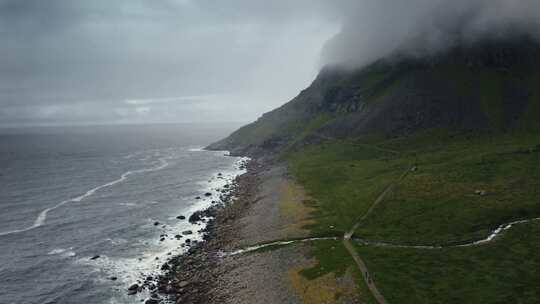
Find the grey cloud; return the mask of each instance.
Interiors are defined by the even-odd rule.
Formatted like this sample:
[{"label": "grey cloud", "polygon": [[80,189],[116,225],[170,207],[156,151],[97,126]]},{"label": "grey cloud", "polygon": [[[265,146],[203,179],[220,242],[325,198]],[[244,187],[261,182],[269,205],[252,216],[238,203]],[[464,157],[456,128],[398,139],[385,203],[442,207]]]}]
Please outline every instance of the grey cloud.
[{"label": "grey cloud", "polygon": [[344,23],[341,33],[328,42],[324,51],[324,61],[328,64],[338,64],[352,66],[361,66],[379,58],[397,52],[413,55],[425,55],[445,49],[457,43],[470,43],[486,37],[496,38],[511,34],[520,33],[538,37],[540,32],[540,1],[534,0],[412,0],[405,1],[393,0],[360,0],[349,2],[349,14]]},{"label": "grey cloud", "polygon": [[[40,109],[63,108],[47,119],[57,122],[73,121],[75,117],[86,120],[115,120],[110,114],[117,103],[129,99],[158,99],[178,96],[213,95],[236,96],[236,100],[244,100],[245,104],[233,103],[232,115],[223,115],[229,119],[246,121],[256,118],[256,114],[285,102],[310,81],[317,71],[319,48],[336,31],[337,13],[320,8],[328,5],[323,1],[213,1],[171,0],[157,1],[117,0],[113,1],[99,0],[86,1],[78,0],[0,0],[0,106],[10,111],[9,119],[24,122],[41,119]],[[193,114],[184,101],[168,103],[171,108],[178,108],[176,119],[180,121],[193,118]],[[233,114],[245,112],[242,107],[252,107],[250,116]],[[220,103],[230,102],[230,98],[216,100],[216,109],[221,107]],[[80,108],[88,108],[84,117],[78,114]],[[293,73],[289,70],[291,66],[296,66]],[[216,112],[213,119],[219,116]]]},{"label": "grey cloud", "polygon": [[289,100],[312,81],[321,66],[325,64],[352,64],[358,66],[399,50],[414,54],[436,51],[460,41],[469,41],[485,35],[501,34],[517,29],[537,35],[539,25],[540,0],[318,0],[275,1],[257,0],[169,0],[155,1],[133,0],[0,0],[0,125],[43,123],[142,122],[166,121],[175,122],[212,120],[247,121]]}]

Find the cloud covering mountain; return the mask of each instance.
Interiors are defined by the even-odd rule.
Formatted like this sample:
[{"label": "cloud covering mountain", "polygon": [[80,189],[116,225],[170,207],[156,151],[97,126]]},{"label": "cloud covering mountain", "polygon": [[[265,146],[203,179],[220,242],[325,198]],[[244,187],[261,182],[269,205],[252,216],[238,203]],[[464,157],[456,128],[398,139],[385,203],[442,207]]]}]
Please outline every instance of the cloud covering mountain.
[{"label": "cloud covering mountain", "polygon": [[396,52],[420,56],[440,51],[457,44],[465,43],[469,44],[483,38],[503,38],[508,35],[525,34],[540,38],[540,1],[530,0],[412,0],[405,1],[393,0],[358,0],[343,4],[344,19],[341,32],[328,42],[323,53],[324,62],[328,64],[337,64],[356,67]]}]

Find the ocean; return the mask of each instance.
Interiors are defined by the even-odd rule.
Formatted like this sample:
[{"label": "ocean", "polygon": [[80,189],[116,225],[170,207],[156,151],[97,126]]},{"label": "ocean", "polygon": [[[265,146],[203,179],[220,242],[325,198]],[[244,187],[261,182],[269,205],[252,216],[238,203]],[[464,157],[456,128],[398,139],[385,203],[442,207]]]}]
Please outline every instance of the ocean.
[{"label": "ocean", "polygon": [[[127,296],[127,288],[142,277],[158,273],[161,265],[169,258],[187,250],[185,239],[200,240],[201,236],[197,231],[204,227],[178,218],[182,216],[188,217],[195,211],[207,208],[218,196],[218,189],[243,171],[240,158],[227,156],[227,152],[205,151],[200,148],[226,135],[237,126],[149,125],[145,126],[116,126],[24,129],[6,129],[0,131],[0,304],[59,303],[140,303],[146,295]],[[190,229],[194,234],[177,239],[173,236]],[[204,194],[208,192],[213,193],[209,198]]]}]

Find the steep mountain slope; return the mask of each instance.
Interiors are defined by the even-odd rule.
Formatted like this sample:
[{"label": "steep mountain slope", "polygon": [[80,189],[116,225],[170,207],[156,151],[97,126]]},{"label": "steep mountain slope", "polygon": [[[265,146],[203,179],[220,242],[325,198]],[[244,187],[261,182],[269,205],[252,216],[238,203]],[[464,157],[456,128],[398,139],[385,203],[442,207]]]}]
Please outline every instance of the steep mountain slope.
[{"label": "steep mountain slope", "polygon": [[324,139],[369,136],[394,137],[432,128],[495,133],[515,131],[522,132],[534,131],[540,128],[540,71],[540,44],[528,38],[520,37],[502,41],[484,41],[475,45],[455,47],[443,53],[421,58],[398,56],[382,59],[362,69],[350,70],[335,68],[324,68],[312,84],[291,101],[277,109],[265,114],[255,122],[241,128],[225,139],[211,145],[208,149],[226,149],[235,154],[259,155],[263,153],[281,151],[288,148]]}]

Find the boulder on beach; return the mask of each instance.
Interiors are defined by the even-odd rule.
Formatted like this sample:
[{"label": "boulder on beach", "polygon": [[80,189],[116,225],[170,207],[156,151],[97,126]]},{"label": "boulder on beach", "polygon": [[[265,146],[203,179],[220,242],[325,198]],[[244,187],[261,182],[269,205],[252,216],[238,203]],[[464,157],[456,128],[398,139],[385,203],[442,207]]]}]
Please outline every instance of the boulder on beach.
[{"label": "boulder on beach", "polygon": [[183,288],[187,287],[190,283],[187,281],[183,281],[179,282],[178,286],[179,288]]},{"label": "boulder on beach", "polygon": [[190,230],[185,230],[187,231],[183,231],[182,234],[185,235],[190,235],[194,233]]},{"label": "boulder on beach", "polygon": [[195,223],[201,221],[203,215],[201,211],[195,211],[189,218],[189,222],[191,223]]},{"label": "boulder on beach", "polygon": [[160,224],[157,220],[155,223],[154,221],[154,226],[158,226]]},{"label": "boulder on beach", "polygon": [[196,196],[196,197],[194,198],[198,200],[202,198],[200,196]]},{"label": "boulder on beach", "polygon": [[206,191],[205,196],[210,197],[208,196],[212,196],[212,193],[208,192],[207,193]]},{"label": "boulder on beach", "polygon": [[135,284],[131,285],[128,289],[128,295],[132,295],[136,294],[139,290],[139,287],[141,287],[137,284]]},{"label": "boulder on beach", "polygon": [[182,220],[186,219],[186,217],[182,215],[178,216],[177,215],[176,219]]},{"label": "boulder on beach", "polygon": [[95,260],[100,258],[100,255],[96,255],[90,258],[91,260]]}]

